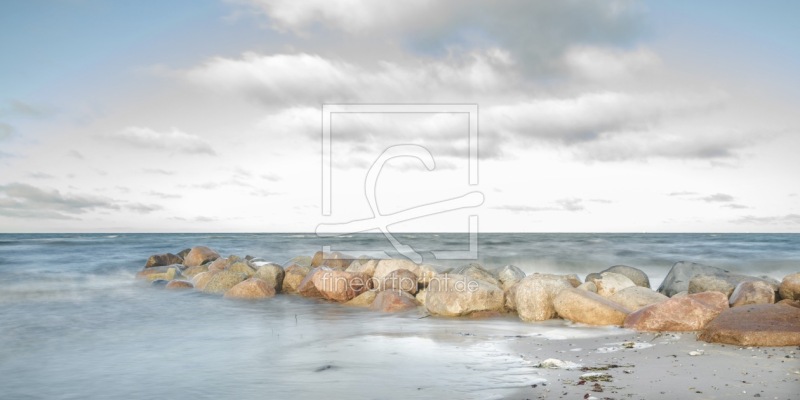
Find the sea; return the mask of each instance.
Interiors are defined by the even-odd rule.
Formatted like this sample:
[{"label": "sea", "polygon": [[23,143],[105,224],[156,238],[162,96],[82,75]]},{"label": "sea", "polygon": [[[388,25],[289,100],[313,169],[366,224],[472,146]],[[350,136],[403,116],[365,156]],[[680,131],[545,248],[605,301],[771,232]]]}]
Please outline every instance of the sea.
[{"label": "sea", "polygon": [[[474,398],[504,398],[524,387],[543,383],[530,359],[509,350],[505,343],[523,336],[544,346],[553,341],[597,335],[610,337],[627,333],[624,329],[581,326],[558,320],[527,324],[512,316],[484,319],[460,319],[429,317],[420,311],[389,315],[285,294],[263,301],[235,301],[191,291],[165,291],[133,278],[151,254],[179,251],[197,245],[209,246],[223,255],[250,255],[281,263],[299,255],[312,255],[320,249],[357,251],[359,255],[380,252],[399,257],[392,243],[379,232],[321,238],[313,234],[282,233],[140,234],[0,234],[0,399],[163,399]],[[777,279],[800,270],[800,234],[717,234],[481,233],[471,246],[469,234],[447,233],[394,234],[394,238],[424,257],[424,261],[445,268],[476,261],[491,269],[512,263],[527,273],[575,273],[581,277],[622,263],[645,271],[656,288],[676,261],[690,261]],[[436,251],[473,249],[474,259],[436,260]]]}]

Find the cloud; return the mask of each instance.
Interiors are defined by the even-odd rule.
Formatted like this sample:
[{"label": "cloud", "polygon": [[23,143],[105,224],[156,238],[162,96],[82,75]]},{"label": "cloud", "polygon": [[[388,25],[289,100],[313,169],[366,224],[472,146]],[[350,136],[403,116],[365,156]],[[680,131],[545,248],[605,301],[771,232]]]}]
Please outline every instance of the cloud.
[{"label": "cloud", "polygon": [[750,207],[740,204],[727,204],[722,207],[724,207],[734,209],[749,209]]},{"label": "cloud", "polygon": [[155,191],[150,191],[146,193],[151,196],[157,197],[163,199],[176,199],[181,198],[184,196],[177,194],[170,193],[166,193]]},{"label": "cloud", "polygon": [[125,208],[132,211],[143,214],[150,213],[156,211],[162,210],[164,208],[158,205],[152,204],[133,203],[125,205]]},{"label": "cloud", "polygon": [[11,125],[4,123],[0,122],[0,141],[5,140],[9,138],[13,135],[14,131],[14,129]]},{"label": "cloud", "polygon": [[493,207],[493,208],[497,209],[523,213],[528,212],[560,211],[577,212],[585,209],[582,199],[574,198],[566,198],[562,199],[556,200],[556,205],[550,206],[538,206],[516,205],[508,205]]},{"label": "cloud", "polygon": [[673,197],[680,196],[687,196],[694,195],[698,194],[696,192],[688,191],[681,191],[677,192],[672,192],[667,195]]},{"label": "cloud", "polygon": [[735,200],[736,199],[732,196],[728,194],[721,193],[718,193],[700,198],[702,200],[706,202],[731,202]]},{"label": "cloud", "polygon": [[72,219],[75,215],[101,209],[114,210],[120,209],[111,200],[97,197],[63,194],[57,190],[49,189],[43,189],[23,183],[11,183],[4,185],[0,185],[0,215],[12,217],[25,218]]},{"label": "cloud", "polygon": [[67,155],[73,158],[80,160],[84,160],[85,158],[82,153],[78,152],[78,151],[73,149],[68,152]]},{"label": "cloud", "polygon": [[780,216],[753,216],[751,215],[742,217],[735,220],[732,222],[739,224],[773,225],[783,224],[784,225],[800,225],[800,214],[788,214]]},{"label": "cloud", "polygon": [[29,173],[28,176],[35,179],[53,179],[54,177],[55,176],[46,173],[38,172],[32,172],[34,173]]},{"label": "cloud", "polygon": [[140,148],[146,149],[169,150],[175,152],[180,152],[190,154],[197,154],[216,155],[216,153],[210,144],[198,136],[186,133],[174,128],[168,131],[162,132],[156,131],[152,129],[143,127],[130,126],[122,130],[106,135],[107,138],[121,142]]},{"label": "cloud", "polygon": [[175,172],[162,169],[158,168],[146,168],[142,170],[145,173],[151,174],[160,175],[170,176],[175,174]]}]

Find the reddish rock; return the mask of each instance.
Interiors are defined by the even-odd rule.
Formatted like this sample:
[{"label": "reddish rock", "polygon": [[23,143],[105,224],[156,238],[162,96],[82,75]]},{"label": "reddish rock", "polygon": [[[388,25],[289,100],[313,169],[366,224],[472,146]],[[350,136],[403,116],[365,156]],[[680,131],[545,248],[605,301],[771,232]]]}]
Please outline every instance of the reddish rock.
[{"label": "reddish rock", "polygon": [[269,285],[266,281],[258,278],[251,278],[237,284],[226,291],[224,295],[225,298],[246,299],[257,299],[270,298],[276,295],[275,289]]},{"label": "reddish rock", "polygon": [[215,274],[219,273],[219,271],[208,271],[206,272],[202,272],[195,275],[192,279],[193,284],[195,289],[202,291],[211,279]]},{"label": "reddish rock", "polygon": [[201,265],[209,261],[217,260],[220,256],[217,252],[207,247],[203,246],[196,246],[191,249],[184,259],[183,264],[188,267],[196,266]]},{"label": "reddish rock", "polygon": [[738,284],[733,291],[729,299],[729,303],[731,307],[735,307],[754,304],[773,304],[775,301],[775,291],[772,285],[763,281],[745,281]]},{"label": "reddish rock", "polygon": [[370,306],[371,310],[386,312],[396,312],[409,310],[417,308],[417,303],[414,297],[405,291],[395,290],[386,290],[384,291],[378,292],[374,300]]},{"label": "reddish rock", "polygon": [[339,302],[345,302],[351,300],[368,289],[369,277],[363,274],[351,273],[339,270],[324,270],[318,272],[313,275],[312,280],[314,285],[323,298]]},{"label": "reddish rock", "polygon": [[190,289],[194,288],[194,285],[190,282],[182,280],[172,280],[166,284],[165,288],[170,289]]},{"label": "reddish rock", "polygon": [[301,282],[297,285],[297,293],[304,297],[313,298],[323,298],[323,294],[319,291],[314,283],[314,276],[319,273],[327,271],[331,271],[331,269],[326,267],[317,267],[308,272]]},{"label": "reddish rock", "polygon": [[418,280],[417,275],[410,271],[405,269],[399,269],[391,272],[383,278],[373,278],[373,284],[378,291],[396,289],[401,290],[413,295],[417,293],[418,289]]},{"label": "reddish rock", "polygon": [[555,309],[559,316],[565,319],[575,322],[593,325],[613,325],[620,326],[623,322],[630,311],[622,306],[599,295],[591,292],[575,288],[567,288],[559,292],[555,297],[553,303]]},{"label": "reddish rock", "polygon": [[721,312],[728,309],[728,299],[725,294],[713,291],[687,295],[679,298],[674,298],[642,308],[628,315],[624,322],[624,327],[641,331],[650,331],[654,332],[667,331],[696,331],[702,329]]},{"label": "reddish rock", "polygon": [[723,311],[719,316],[708,324],[698,338],[708,342],[723,343],[744,346],[800,346],[800,309],[782,304],[759,304],[741,306]]},{"label": "reddish rock", "polygon": [[324,266],[336,269],[346,269],[352,262],[355,258],[339,252],[326,253],[319,251],[314,254],[311,263],[311,267],[317,267]]},{"label": "reddish rock", "polygon": [[161,266],[166,266],[174,264],[182,264],[184,259],[172,253],[166,253],[162,254],[151,255],[146,262],[144,268],[149,268]]},{"label": "reddish rock", "polygon": [[800,300],[796,300],[784,299],[776,303],[777,304],[786,305],[798,308],[800,308]]},{"label": "reddish rock", "polygon": [[284,277],[282,282],[281,291],[283,293],[298,293],[298,288],[305,278],[310,272],[311,268],[307,266],[304,266],[293,264],[284,269]]},{"label": "reddish rock", "polygon": [[800,273],[796,273],[784,277],[779,287],[779,294],[782,299],[796,300],[800,300]]}]

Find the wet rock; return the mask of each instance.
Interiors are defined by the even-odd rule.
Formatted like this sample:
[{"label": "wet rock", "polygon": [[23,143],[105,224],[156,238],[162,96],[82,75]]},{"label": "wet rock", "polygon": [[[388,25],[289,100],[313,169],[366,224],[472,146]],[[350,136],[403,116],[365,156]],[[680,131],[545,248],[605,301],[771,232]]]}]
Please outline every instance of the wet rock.
[{"label": "wet rock", "polygon": [[506,290],[523,279],[526,275],[522,270],[517,267],[513,265],[507,265],[494,270],[492,275],[496,276],[500,284],[501,289]]},{"label": "wet rock", "polygon": [[766,282],[762,281],[745,281],[738,284],[733,291],[729,299],[729,303],[731,307],[735,307],[753,304],[773,304],[775,301],[775,291],[773,286]]},{"label": "wet rock", "polygon": [[428,286],[425,302],[425,306],[430,314],[444,316],[463,316],[478,311],[502,311],[504,304],[504,295],[501,289],[482,280],[472,279],[464,275],[452,274],[440,274],[435,277]]},{"label": "wet rock", "polygon": [[779,304],[759,304],[755,305],[746,305],[729,309],[724,311],[706,326],[697,338],[708,342],[723,343],[744,346],[800,346],[800,308]]},{"label": "wet rock", "polygon": [[553,305],[553,301],[556,295],[562,290],[574,287],[566,276],[562,275],[540,274],[536,273],[527,276],[508,290],[512,298],[510,302],[513,307],[523,321],[541,321],[555,318],[557,314]]},{"label": "wet rock", "polygon": [[359,307],[369,307],[373,302],[377,296],[378,292],[371,290],[367,290],[354,298],[344,303],[345,305]]},{"label": "wet rock", "polygon": [[782,299],[796,300],[800,300],[800,273],[796,273],[784,277],[779,287],[779,294]]},{"label": "wet rock", "polygon": [[381,291],[395,289],[407,292],[412,295],[416,294],[418,290],[418,280],[416,274],[406,269],[398,269],[391,272],[386,276],[380,279],[372,278],[375,285],[376,290]]},{"label": "wet rock", "polygon": [[703,292],[678,298],[674,298],[642,308],[628,315],[624,323],[624,327],[641,331],[659,332],[666,331],[696,331],[702,329],[720,313],[728,308],[728,297],[719,292]]},{"label": "wet rock", "polygon": [[464,275],[471,279],[478,280],[482,280],[492,285],[500,287],[502,285],[494,274],[486,269],[480,263],[471,263],[454,269],[449,273],[453,274]]},{"label": "wet rock", "polygon": [[720,268],[689,262],[680,261],[674,264],[666,277],[660,286],[657,291],[669,297],[679,292],[689,290],[689,282],[695,275],[702,274],[722,274],[730,272]]},{"label": "wet rock", "polygon": [[347,268],[355,258],[351,256],[339,252],[325,253],[321,251],[317,251],[314,255],[311,261],[311,267],[325,266],[330,268],[343,270]]},{"label": "wet rock", "polygon": [[618,273],[610,272],[604,272],[600,274],[600,278],[595,278],[591,280],[596,286],[598,295],[605,297],[609,297],[615,293],[623,289],[636,286],[634,282],[626,276]]},{"label": "wet rock", "polygon": [[191,249],[184,258],[183,264],[188,267],[196,266],[201,265],[209,261],[213,261],[221,256],[215,251],[207,247],[203,246],[196,246]]},{"label": "wet rock", "polygon": [[378,292],[374,300],[370,306],[370,310],[385,312],[398,312],[416,309],[417,303],[414,296],[404,291],[396,290],[395,289]]},{"label": "wet rock", "polygon": [[345,302],[350,300],[369,289],[369,277],[363,274],[354,273],[338,270],[320,270],[313,274],[312,280],[314,285],[323,298],[339,302]]},{"label": "wet rock", "polygon": [[647,306],[665,301],[669,299],[668,297],[651,289],[640,286],[633,286],[621,290],[609,297],[609,300],[613,301],[628,309],[628,310],[635,311]]},{"label": "wet rock", "polygon": [[311,268],[307,266],[303,266],[296,264],[292,264],[285,269],[284,277],[281,289],[281,293],[298,293],[298,289],[303,280],[311,272]]},{"label": "wet rock", "polygon": [[151,255],[146,262],[144,268],[148,268],[162,266],[166,266],[176,264],[183,264],[183,258],[171,253],[166,253],[162,254]]},{"label": "wet rock", "polygon": [[649,278],[646,273],[636,268],[624,265],[617,265],[610,267],[601,272],[611,272],[621,274],[627,277],[637,286],[648,288],[650,288],[650,283]]},{"label": "wet rock", "polygon": [[574,288],[567,288],[559,292],[555,297],[553,303],[555,309],[558,315],[563,318],[574,322],[595,325],[612,325],[621,326],[630,311],[620,305],[594,293]]},{"label": "wet rock", "polygon": [[243,299],[261,299],[274,297],[276,293],[275,289],[262,279],[256,278],[250,278],[233,286],[225,292],[224,297],[226,298]]},{"label": "wet rock", "polygon": [[272,263],[268,263],[258,267],[253,277],[264,280],[265,282],[277,292],[280,292],[282,288],[285,275],[285,271],[280,265]]},{"label": "wet rock", "polygon": [[164,286],[168,289],[180,290],[181,289],[190,289],[194,288],[194,286],[191,282],[183,280],[173,280],[168,283]]},{"label": "wet rock", "polygon": [[[247,279],[246,275],[241,273],[227,270],[214,273],[208,282],[201,290],[203,293],[218,294],[223,294],[236,285]],[[198,287],[197,283],[194,287]]]}]

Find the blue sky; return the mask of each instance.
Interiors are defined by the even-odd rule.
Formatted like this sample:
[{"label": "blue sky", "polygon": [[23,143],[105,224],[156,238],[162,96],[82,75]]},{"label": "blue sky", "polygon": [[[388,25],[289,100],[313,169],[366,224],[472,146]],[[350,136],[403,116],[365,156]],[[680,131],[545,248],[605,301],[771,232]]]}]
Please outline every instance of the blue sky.
[{"label": "blue sky", "polygon": [[[800,221],[795,173],[800,166],[791,150],[800,145],[800,121],[795,111],[800,101],[800,30],[794,20],[800,7],[792,1],[591,1],[407,2],[228,0],[180,0],[165,2],[125,2],[98,0],[7,1],[0,5],[0,171],[0,231],[312,231],[319,224],[363,218],[371,214],[363,195],[364,175],[378,153],[395,142],[425,145],[438,159],[433,173],[401,159],[387,164],[378,189],[383,209],[396,211],[479,189],[487,200],[480,207],[399,223],[397,230],[460,230],[467,215],[479,214],[483,230],[505,231],[797,231]],[[450,187],[449,182],[458,181],[464,154],[458,133],[464,123],[441,116],[404,119],[341,118],[334,148],[334,198],[340,213],[329,217],[320,215],[320,109],[322,103],[476,103],[481,109],[481,185],[473,188]]]}]

